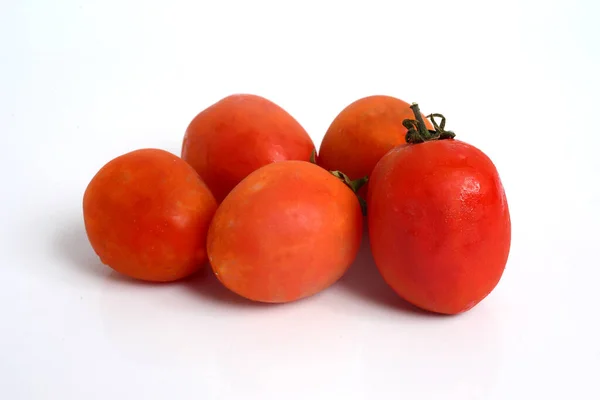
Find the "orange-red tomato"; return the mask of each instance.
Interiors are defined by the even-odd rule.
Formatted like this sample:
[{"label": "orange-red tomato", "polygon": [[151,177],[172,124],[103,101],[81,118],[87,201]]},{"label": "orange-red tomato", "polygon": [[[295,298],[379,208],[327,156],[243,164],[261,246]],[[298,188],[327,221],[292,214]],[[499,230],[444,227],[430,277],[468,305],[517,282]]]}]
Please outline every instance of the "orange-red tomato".
[{"label": "orange-red tomato", "polygon": [[262,166],[274,162],[286,160],[303,160],[308,161],[315,147],[310,137],[301,125],[285,110],[271,101],[259,96],[248,94],[237,94],[226,97],[199,113],[190,123],[185,134],[182,147],[182,158],[192,165],[206,183],[219,203],[224,199],[231,189],[250,173]]},{"label": "orange-red tomato", "polygon": [[503,274],[509,253],[511,238],[511,222],[506,196],[498,173],[493,163],[483,152],[471,145],[451,138],[398,146],[386,154],[376,166],[371,176],[367,202],[370,243],[375,262],[384,279],[402,298],[423,309],[444,314],[456,314],[469,310],[483,300],[496,286]]},{"label": "orange-red tomato", "polygon": [[83,199],[83,215],[88,238],[94,250],[104,264],[125,275],[140,280],[160,282],[174,281],[189,276],[203,266],[207,262],[206,239],[209,224],[217,206],[214,197],[191,166],[175,155],[159,149],[140,149],[119,156],[104,165],[92,179],[85,191]]},{"label": "orange-red tomato", "polygon": [[210,263],[216,276],[230,290],[250,300],[274,303],[290,302],[315,294],[329,287],[343,275],[356,257],[361,242],[363,220],[359,203],[355,194],[347,185],[327,171],[312,163],[300,161],[284,161],[267,165],[253,172],[231,191],[219,207],[209,229],[207,246]]},{"label": "orange-red tomato", "polygon": [[[318,164],[328,170],[338,170],[343,172],[350,178],[354,180],[370,175],[377,162],[390,150],[396,146],[405,143],[405,136],[408,129],[402,125],[404,120],[413,118],[413,114],[409,104],[404,101],[394,97],[382,95],[374,95],[359,99],[349,105],[338,114],[329,127],[322,141],[318,155]],[[360,193],[365,194],[368,186],[364,186]],[[427,128],[433,129],[432,125],[427,121]]]}]

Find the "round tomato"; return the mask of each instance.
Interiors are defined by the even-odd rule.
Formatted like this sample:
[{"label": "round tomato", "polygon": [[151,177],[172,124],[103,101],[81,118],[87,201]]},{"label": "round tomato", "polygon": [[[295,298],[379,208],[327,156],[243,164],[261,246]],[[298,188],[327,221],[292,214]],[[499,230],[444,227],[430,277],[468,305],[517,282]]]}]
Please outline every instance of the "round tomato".
[{"label": "round tomato", "polygon": [[88,185],[83,196],[83,215],[88,238],[94,250],[104,264],[125,275],[140,280],[162,282],[178,280],[194,273],[207,261],[206,246],[206,237],[209,224],[217,206],[214,197],[191,166],[177,156],[159,149],[140,149],[122,155],[110,161],[99,170]]},{"label": "round tomato", "polygon": [[[349,105],[338,114],[329,127],[321,143],[318,156],[318,164],[328,170],[338,170],[344,172],[349,178],[354,180],[370,175],[377,162],[391,149],[400,144],[404,144],[407,128],[403,125],[403,121],[408,118],[412,118],[413,114],[409,104],[404,101],[394,97],[382,95],[374,95],[359,99]],[[365,194],[368,186],[364,186],[360,194]],[[427,120],[428,128],[433,128]]]},{"label": "round tomato", "polygon": [[210,226],[207,243],[209,260],[215,274],[224,285],[232,291],[250,300],[274,303],[290,302],[318,293],[335,283],[345,272],[356,257],[362,237],[363,219],[359,202],[355,194],[346,184],[327,171],[312,163],[300,161],[283,161],[267,165],[253,172],[231,191],[219,207]]},{"label": "round tomato", "polygon": [[[511,238],[511,221],[504,189],[494,164],[483,152],[471,145],[455,139],[453,134],[436,125],[436,132],[425,130],[419,119],[406,124],[412,127],[407,134],[408,144],[394,148],[379,161],[371,176],[367,202],[370,243],[375,262],[384,279],[402,298],[423,309],[444,314],[456,314],[469,310],[485,298],[496,286],[503,274],[509,253]],[[413,105],[415,116],[419,115],[417,105]]]},{"label": "round tomato", "polygon": [[287,160],[308,160],[315,149],[314,143],[302,126],[286,111],[274,103],[262,97],[249,94],[236,94],[224,98],[201,112],[191,121],[184,136],[182,148],[182,158],[194,167],[213,193],[219,204],[234,186],[250,173],[262,166],[273,162]]}]

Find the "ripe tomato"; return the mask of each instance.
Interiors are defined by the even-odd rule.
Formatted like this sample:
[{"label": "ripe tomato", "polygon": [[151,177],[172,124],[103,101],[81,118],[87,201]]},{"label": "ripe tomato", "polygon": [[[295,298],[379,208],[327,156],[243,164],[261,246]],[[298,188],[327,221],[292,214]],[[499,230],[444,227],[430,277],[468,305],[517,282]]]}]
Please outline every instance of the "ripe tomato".
[{"label": "ripe tomato", "polygon": [[207,242],[209,259],[216,276],[230,290],[250,300],[275,303],[289,302],[313,295],[325,289],[337,281],[345,272],[356,257],[362,237],[363,219],[359,202],[354,192],[334,175],[314,164],[302,161],[284,161],[267,165],[253,172],[231,191],[219,207],[210,226]]},{"label": "ripe tomato", "polygon": [[[398,145],[405,143],[405,137],[407,130],[402,121],[413,116],[410,105],[402,100],[390,96],[380,95],[375,95],[362,98],[350,104],[338,114],[329,127],[321,143],[318,156],[318,164],[328,170],[340,170],[353,180],[370,175],[377,162],[391,149]],[[360,194],[365,194],[368,186],[364,186]],[[427,120],[429,130],[433,128]]]},{"label": "ripe tomato", "polygon": [[[473,146],[455,139],[453,134],[436,125],[436,133],[433,138],[421,125],[415,123],[407,135],[408,144],[394,148],[379,161],[371,176],[368,197],[368,222],[371,247],[375,262],[384,279],[402,298],[423,309],[444,314],[456,314],[469,310],[485,298],[495,288],[503,273],[509,253],[511,238],[511,222],[505,193],[495,165],[483,152]],[[413,105],[415,116],[419,115],[417,105]]]},{"label": "ripe tomato", "polygon": [[192,165],[206,183],[219,203],[224,199],[231,189],[250,173],[262,166],[273,162],[287,160],[303,160],[308,161],[315,147],[310,137],[304,129],[292,116],[279,106],[263,97],[247,94],[237,94],[226,97],[199,113],[190,123],[185,134],[182,147],[182,158]]},{"label": "ripe tomato", "polygon": [[159,149],[140,149],[122,155],[110,161],[99,170],[88,185],[83,196],[83,215],[88,238],[94,250],[104,264],[125,275],[140,280],[160,282],[173,281],[190,275],[201,267],[207,260],[205,243],[208,227],[217,206],[214,197],[190,165],[177,156]]}]

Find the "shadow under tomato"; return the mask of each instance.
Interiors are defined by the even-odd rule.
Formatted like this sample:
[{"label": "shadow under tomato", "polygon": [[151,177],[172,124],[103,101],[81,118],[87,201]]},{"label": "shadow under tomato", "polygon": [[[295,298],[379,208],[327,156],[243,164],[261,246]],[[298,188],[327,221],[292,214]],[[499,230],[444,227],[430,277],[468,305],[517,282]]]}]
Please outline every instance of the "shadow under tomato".
[{"label": "shadow under tomato", "polygon": [[144,288],[155,288],[160,291],[163,288],[174,288],[183,292],[187,295],[198,298],[202,302],[210,302],[224,306],[237,308],[244,307],[262,307],[277,306],[264,303],[253,302],[235,294],[223,286],[212,273],[209,266],[204,266],[202,269],[188,277],[172,282],[151,282],[134,279],[114,271],[109,273],[106,279],[113,284]]},{"label": "shadow under tomato", "polygon": [[238,307],[272,307],[277,305],[272,304],[253,302],[235,294],[223,286],[213,274],[208,263],[199,271],[187,278],[175,282],[155,283],[137,280],[118,273],[102,263],[90,245],[85,230],[82,218],[70,217],[61,222],[59,227],[56,231],[51,243],[53,250],[57,255],[71,269],[70,273],[75,272],[96,279],[106,279],[111,282],[123,285],[142,286],[159,286],[170,285],[181,286],[187,291],[203,300]]},{"label": "shadow under tomato", "polygon": [[208,301],[238,308],[243,307],[257,308],[276,307],[280,304],[271,304],[251,301],[234,293],[225,287],[216,277],[213,273],[208,263],[198,272],[192,276],[180,282],[185,288],[203,301]]},{"label": "shadow under tomato", "polygon": [[104,278],[109,271],[101,262],[89,243],[82,218],[71,217],[64,220],[57,229],[53,238],[52,243],[53,248],[59,259],[64,261],[77,272],[96,278]]},{"label": "shadow under tomato", "polygon": [[361,244],[358,254],[354,262],[344,276],[338,281],[337,286],[341,289],[346,291],[357,297],[362,301],[374,303],[378,306],[382,306],[403,312],[426,317],[444,317],[444,315],[427,312],[407,302],[397,295],[386,283],[376,267],[370,248],[370,244],[367,227],[365,227]]}]

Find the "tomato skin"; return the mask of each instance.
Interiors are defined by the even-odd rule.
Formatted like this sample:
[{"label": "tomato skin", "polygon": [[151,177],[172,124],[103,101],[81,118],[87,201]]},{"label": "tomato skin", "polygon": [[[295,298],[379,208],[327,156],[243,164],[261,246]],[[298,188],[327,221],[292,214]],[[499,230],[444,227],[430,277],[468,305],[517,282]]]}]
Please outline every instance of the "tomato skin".
[{"label": "tomato skin", "polygon": [[174,281],[188,276],[200,269],[207,261],[206,246],[206,236],[209,224],[217,206],[214,197],[190,165],[175,155],[159,149],[140,149],[119,156],[105,164],[95,175],[87,186],[83,198],[83,213],[86,232],[91,245],[103,263],[120,273],[135,279],[156,282]]},{"label": "tomato skin", "polygon": [[[406,143],[405,138],[408,129],[403,124],[404,119],[414,119],[414,115],[408,103],[395,97],[383,95],[373,95],[356,100],[341,111],[331,123],[321,143],[318,156],[318,164],[328,170],[340,170],[354,180],[370,175],[377,162],[390,150],[396,146]],[[434,129],[429,120],[424,120],[428,129]],[[359,193],[366,194],[368,190],[368,183]]]},{"label": "tomato skin", "polygon": [[182,147],[182,158],[193,166],[211,190],[219,204],[231,189],[251,172],[269,163],[286,160],[302,160],[309,161],[315,147],[313,141],[303,127],[286,111],[276,104],[260,96],[248,94],[238,94],[227,96],[201,112],[191,121],[184,136]]},{"label": "tomato skin", "polygon": [[373,170],[368,196],[368,224],[371,247],[375,262],[385,281],[405,300],[423,309],[442,314],[457,314],[469,310],[485,298],[495,288],[503,273],[509,253],[511,238],[511,221],[505,193],[495,166],[483,152],[464,142],[451,139],[399,146],[385,155]]},{"label": "tomato skin", "polygon": [[252,173],[233,189],[219,207],[210,226],[207,243],[209,259],[215,274],[226,287],[241,296],[254,301],[272,303],[290,302],[313,295],[332,285],[344,274],[356,257],[362,237],[363,218],[357,197],[347,186],[327,171],[309,162],[297,161],[283,161],[265,166]]}]

